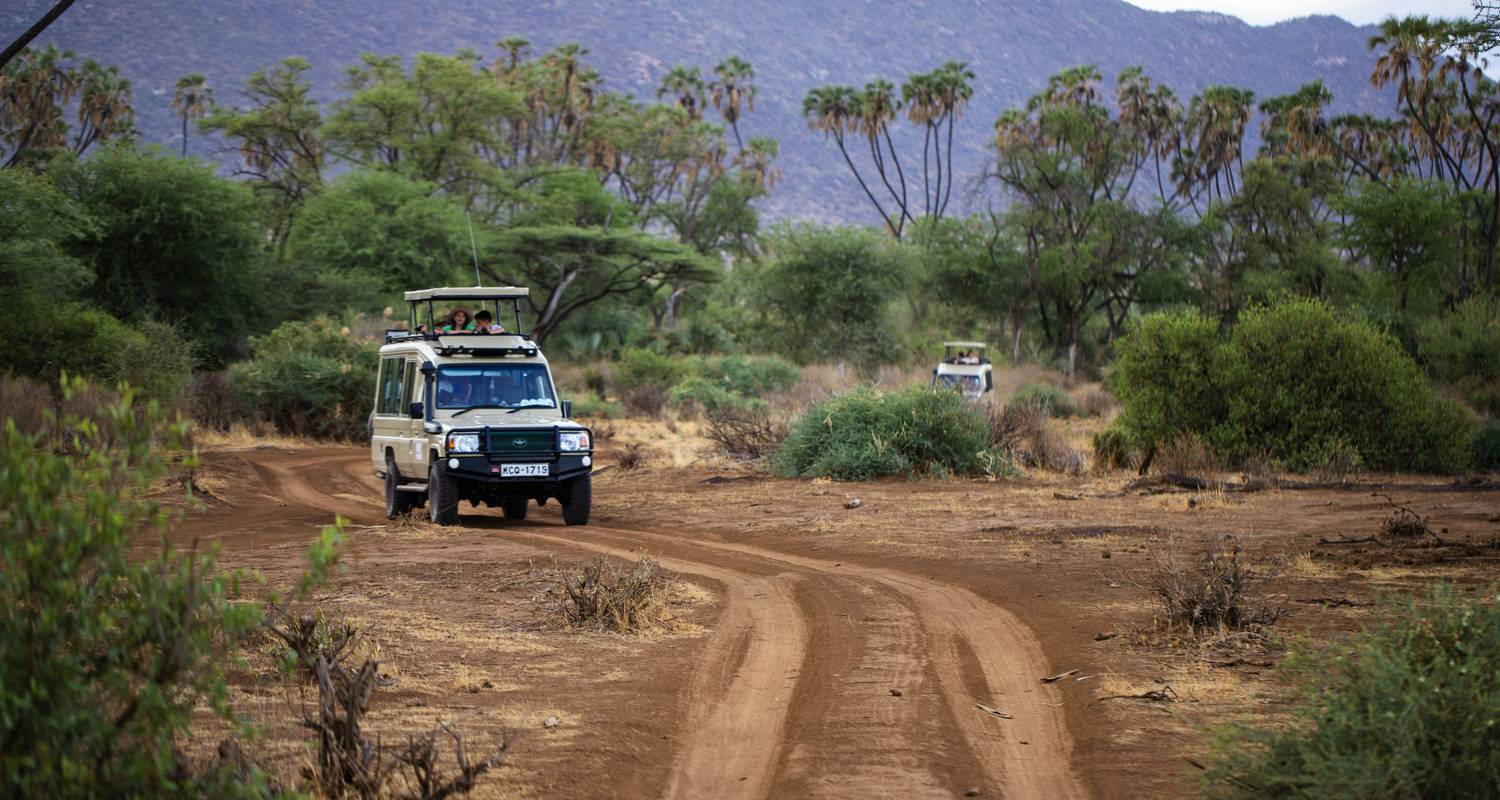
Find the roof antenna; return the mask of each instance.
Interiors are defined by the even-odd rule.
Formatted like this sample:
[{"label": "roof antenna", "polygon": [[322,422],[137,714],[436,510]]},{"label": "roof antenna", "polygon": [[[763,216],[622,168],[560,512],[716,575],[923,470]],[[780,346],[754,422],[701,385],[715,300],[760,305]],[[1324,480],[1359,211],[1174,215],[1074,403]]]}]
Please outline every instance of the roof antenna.
[{"label": "roof antenna", "polygon": [[469,237],[471,242],[471,252],[473,259],[476,276],[476,286],[482,287],[482,282],[477,255],[477,247],[473,230],[472,223],[469,212],[465,210],[466,221],[468,228]]}]

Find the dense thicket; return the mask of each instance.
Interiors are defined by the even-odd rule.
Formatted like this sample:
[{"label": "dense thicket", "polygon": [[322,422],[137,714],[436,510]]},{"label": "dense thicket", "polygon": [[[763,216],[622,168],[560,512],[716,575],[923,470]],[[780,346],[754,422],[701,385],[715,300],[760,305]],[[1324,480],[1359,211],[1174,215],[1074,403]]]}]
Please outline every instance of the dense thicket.
[{"label": "dense thicket", "polygon": [[1420,369],[1393,338],[1364,321],[1344,316],[1316,300],[1290,299],[1244,311],[1237,325],[1226,334],[1214,321],[1195,312],[1152,315],[1120,343],[1111,382],[1122,406],[1117,428],[1144,451],[1189,433],[1227,456],[1240,460],[1266,454],[1302,471],[1322,466],[1333,453],[1352,449],[1364,466],[1385,470],[1452,472],[1468,467],[1474,428],[1467,412],[1431,387]]}]

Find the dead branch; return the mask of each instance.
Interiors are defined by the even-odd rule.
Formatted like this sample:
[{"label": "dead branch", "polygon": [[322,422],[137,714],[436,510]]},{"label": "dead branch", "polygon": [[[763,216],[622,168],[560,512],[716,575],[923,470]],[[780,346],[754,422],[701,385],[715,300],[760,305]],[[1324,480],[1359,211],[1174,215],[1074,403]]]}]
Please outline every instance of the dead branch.
[{"label": "dead branch", "polygon": [[1065,672],[1054,675],[1042,677],[1040,680],[1044,683],[1051,683],[1072,675],[1081,672],[1081,668],[1077,668]]},{"label": "dead branch", "polygon": [[976,703],[976,708],[987,714],[1006,720],[1013,719],[1013,716],[1000,710],[981,703]]}]

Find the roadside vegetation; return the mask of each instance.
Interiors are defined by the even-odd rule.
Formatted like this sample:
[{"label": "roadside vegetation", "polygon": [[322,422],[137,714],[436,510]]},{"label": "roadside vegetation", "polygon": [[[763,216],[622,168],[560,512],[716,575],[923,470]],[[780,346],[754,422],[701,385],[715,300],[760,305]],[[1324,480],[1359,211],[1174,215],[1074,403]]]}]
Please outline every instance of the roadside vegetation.
[{"label": "roadside vegetation", "polygon": [[[171,513],[148,497],[175,457],[191,468],[190,425],[354,442],[364,438],[382,331],[400,325],[404,289],[479,282],[529,287],[523,323],[569,377],[559,393],[606,438],[608,419],[690,422],[724,455],[788,480],[961,479],[1167,473],[1205,492],[1230,468],[1254,478],[1287,470],[1341,483],[1366,471],[1452,475],[1500,470],[1500,118],[1500,87],[1482,71],[1500,32],[1493,7],[1474,20],[1387,19],[1372,40],[1374,88],[1402,100],[1387,118],[1336,114],[1321,82],[1273,98],[1222,85],[1182,98],[1134,66],[1108,77],[1089,65],[1061,70],[1024,104],[979,124],[992,158],[983,176],[954,176],[950,161],[977,86],[994,78],[955,60],[896,80],[809,88],[803,114],[870,201],[868,225],[763,220],[782,176],[776,139],[757,126],[754,67],[736,56],[663,69],[654,98],[617,92],[576,43],[541,51],[515,37],[486,54],[365,55],[340,88],[313,86],[302,57],[265,65],[231,88],[185,75],[171,99],[184,131],[238,158],[230,167],[140,140],[130,76],[54,46],[26,48],[0,69],[0,274],[9,325],[0,347],[0,794],[8,796],[261,796],[304,789],[330,797],[391,797],[399,778],[418,798],[464,793],[503,756],[467,759],[461,736],[445,726],[386,746],[361,721],[380,682],[378,660],[306,599],[336,558],[337,528],[315,540],[307,579],[284,597],[265,596],[259,577],[219,567],[214,550],[170,547]],[[1236,728],[1210,759],[1208,794],[1223,797],[1496,795],[1500,621],[1493,600],[1442,589],[1401,608],[1395,623],[1326,648],[1302,642],[1283,670],[1299,699],[1286,726]],[[226,676],[254,656],[246,642],[271,635],[282,667],[320,704],[301,724],[315,736],[305,786],[278,786],[235,744],[209,760],[182,753],[201,712],[250,743],[255,730],[229,700]],[[1165,626],[1197,636],[1263,631],[1285,616],[1262,592],[1269,574],[1226,539],[1143,580]],[[663,581],[653,561],[627,572],[602,560],[564,577],[558,615],[568,627],[630,632],[663,626]],[[982,338],[1025,383],[977,403],[925,385],[940,341]],[[1391,500],[1381,531],[1328,545],[1442,549],[1447,531]],[[620,473],[652,468],[638,441],[614,457]],[[444,776],[433,755],[452,745],[457,767]]]},{"label": "roadside vegetation", "polygon": [[1370,624],[1362,634],[1327,643],[1301,639],[1277,671],[1293,699],[1288,724],[1275,726],[1248,723],[1219,731],[1206,775],[1206,796],[1216,798],[1367,797],[1415,797],[1448,798],[1490,796],[1500,793],[1500,754],[1494,720],[1500,712],[1500,609],[1491,593],[1465,595],[1445,584],[1412,600],[1390,601],[1391,622]]}]

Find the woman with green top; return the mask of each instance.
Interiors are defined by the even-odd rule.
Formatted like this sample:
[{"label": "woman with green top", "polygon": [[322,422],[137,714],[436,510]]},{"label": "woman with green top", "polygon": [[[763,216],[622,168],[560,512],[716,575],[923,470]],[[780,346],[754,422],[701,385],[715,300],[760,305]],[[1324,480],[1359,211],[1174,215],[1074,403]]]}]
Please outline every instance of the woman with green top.
[{"label": "woman with green top", "polygon": [[446,322],[442,327],[440,332],[445,334],[474,332],[475,327],[468,311],[462,308],[457,308],[450,314]]}]

